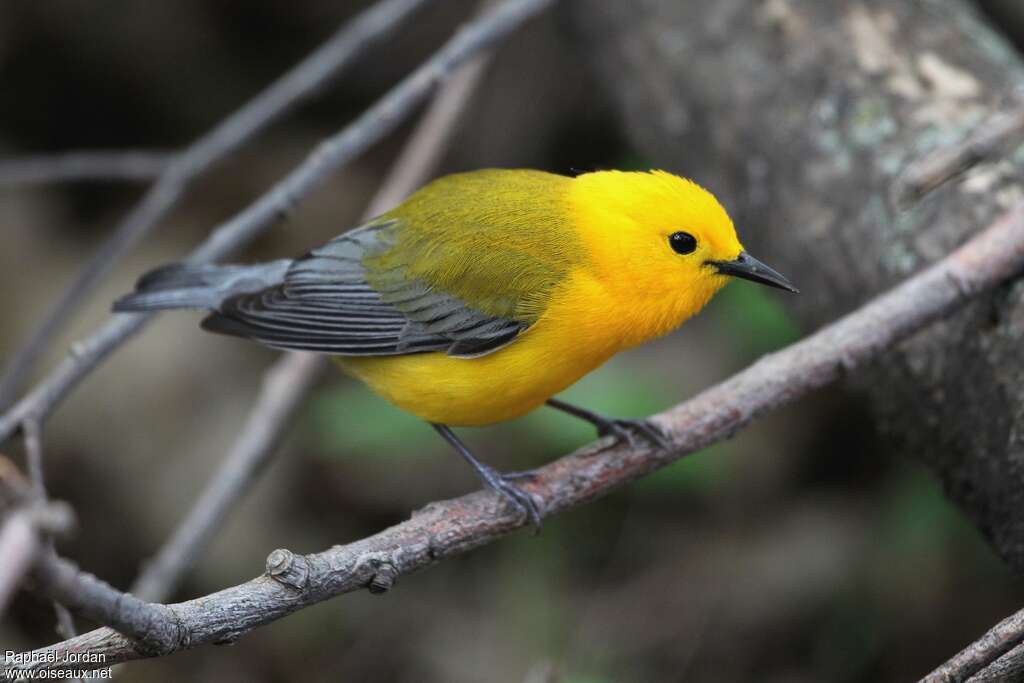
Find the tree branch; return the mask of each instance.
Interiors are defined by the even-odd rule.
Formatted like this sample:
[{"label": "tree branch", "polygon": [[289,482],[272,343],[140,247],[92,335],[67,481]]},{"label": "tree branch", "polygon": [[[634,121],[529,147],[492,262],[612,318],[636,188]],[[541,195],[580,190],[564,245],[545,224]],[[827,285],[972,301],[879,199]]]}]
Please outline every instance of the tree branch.
[{"label": "tree branch", "polygon": [[[168,541],[147,565],[131,589],[132,593],[145,600],[160,601],[168,598],[186,571],[193,566],[231,510],[272,457],[283,432],[291,422],[291,418],[328,364],[325,357],[309,354],[286,353],[265,372],[259,394],[238,437],[221,467],[204,489],[199,499]],[[430,178],[448,144],[451,135],[490,58],[489,54],[482,54],[459,68],[437,93],[363,214],[366,220],[394,206]]]},{"label": "tree branch", "polygon": [[907,207],[923,199],[926,195],[975,166],[1007,153],[1014,148],[1013,140],[1024,134],[1024,105],[1018,102],[1014,108],[991,117],[973,131],[966,139],[955,145],[940,148],[931,154],[909,165],[894,184],[894,197],[900,206]]},{"label": "tree branch", "polygon": [[[29,417],[23,423],[22,427],[26,452],[27,467],[34,495],[40,505],[45,506],[49,503],[43,467],[43,450],[40,423],[33,417]],[[63,638],[70,638],[77,635],[73,619],[65,606],[59,598],[53,598],[52,604],[57,622],[57,631]],[[52,534],[45,533],[36,556],[41,556],[50,561],[55,561],[57,557],[55,545]]]},{"label": "tree branch", "polygon": [[1018,680],[1005,677],[1001,679],[984,675],[989,666],[1000,669],[998,676],[1005,676],[1005,672],[1010,669],[1024,667],[1024,610],[1021,610],[1000,622],[981,637],[922,679],[920,683],[961,683],[968,680]]},{"label": "tree branch", "polygon": [[0,382],[0,409],[6,408],[21,387],[25,377],[49,343],[95,287],[121,257],[148,234],[172,211],[195,179],[303,102],[309,99],[353,62],[355,58],[368,47],[388,36],[407,17],[427,0],[382,0],[341,28],[332,38],[236,112],[228,117],[173,159],[152,187],[124,219],[65,291],[40,324],[34,329],[25,343],[12,357]]},{"label": "tree branch", "polygon": [[[323,142],[295,169],[269,191],[235,217],[215,229],[208,239],[189,255],[187,262],[199,263],[217,260],[232,252],[286,216],[294,206],[324,182],[329,176],[390,132],[447,77],[452,70],[476,54],[496,44],[523,23],[552,4],[555,0],[505,0],[495,9],[464,27],[430,58],[349,126]],[[111,353],[145,325],[153,314],[121,314],[114,317],[89,338],[73,347],[69,356],[38,385],[0,418],[0,443],[10,437],[28,414],[44,418],[86,376]]]},{"label": "tree branch", "polygon": [[[652,418],[670,440],[671,450],[654,452],[645,444],[614,444],[608,438],[544,466],[524,488],[535,497],[547,516],[584,503],[733,434],[759,416],[857,370],[925,326],[954,312],[980,293],[995,287],[1024,271],[1024,204],[1018,204],[1006,215],[944,259],[855,311],[786,349],[763,358],[726,381]],[[186,649],[209,643],[231,642],[251,630],[322,600],[366,587],[374,591],[388,590],[397,578],[500,538],[525,524],[492,491],[479,491],[454,500],[431,504],[404,522],[365,539],[306,556],[279,549],[270,554],[264,576],[198,599],[169,606],[177,619],[180,638],[174,649]],[[107,665],[148,656],[144,647],[105,627],[34,652],[34,657],[9,668],[19,671],[67,667],[61,662],[71,653],[103,654]]]},{"label": "tree branch", "polygon": [[0,187],[33,184],[79,181],[146,181],[161,176],[176,157],[174,152],[151,150],[105,151],[82,150],[70,152],[9,158],[0,160]]},{"label": "tree branch", "polygon": [[[40,497],[34,489],[39,485],[30,483],[7,457],[0,456],[0,516],[5,517],[4,523],[0,530],[0,558],[4,559],[0,566],[0,616],[2,616],[13,592],[32,567],[41,549],[45,547],[41,537],[66,532],[74,525],[74,516],[69,505],[61,502],[50,502]],[[38,439],[31,437],[27,440],[30,451],[41,448]],[[29,460],[41,460],[41,454],[29,454]],[[58,620],[63,616],[58,609]],[[66,638],[71,637],[73,633],[67,635],[61,634]]]},{"label": "tree branch", "polygon": [[140,651],[151,655],[166,654],[178,649],[181,639],[188,636],[182,632],[173,609],[168,606],[146,602],[130,594],[121,592],[91,574],[81,570],[71,562],[52,553],[41,552],[31,574],[35,590],[96,623],[108,624],[118,632],[129,635]]},{"label": "tree branch", "polygon": [[24,428],[29,481],[25,482],[7,459],[0,461],[0,503],[16,506],[0,533],[0,550],[5,561],[0,572],[0,613],[27,570],[37,591],[49,597],[53,603],[58,621],[58,632],[65,638],[74,638],[75,628],[68,607],[97,622],[111,625],[121,632],[132,635],[144,650],[156,653],[176,642],[177,634],[173,614],[166,606],[148,604],[131,595],[122,593],[58,556],[52,538],[53,531],[66,531],[73,521],[69,506],[51,504],[47,499],[42,469],[42,444],[38,423],[27,419]]},{"label": "tree branch", "polygon": [[5,558],[0,573],[0,617],[4,614],[6,608],[24,576],[32,566],[39,548],[39,539],[29,511],[24,510],[16,510],[6,518],[0,532],[0,557]]}]

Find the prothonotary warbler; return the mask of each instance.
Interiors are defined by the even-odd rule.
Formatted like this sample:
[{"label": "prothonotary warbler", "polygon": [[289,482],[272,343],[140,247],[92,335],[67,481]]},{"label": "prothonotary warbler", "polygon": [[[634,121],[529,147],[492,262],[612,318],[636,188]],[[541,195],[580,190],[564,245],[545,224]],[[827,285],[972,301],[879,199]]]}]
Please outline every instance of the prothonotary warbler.
[{"label": "prothonotary warbler", "polygon": [[475,458],[449,427],[485,425],[521,416],[543,404],[571,413],[620,438],[642,437],[663,448],[666,438],[649,422],[608,418],[551,398],[618,352],[669,332],[699,311],[730,277],[737,277],[796,292],[789,280],[745,252],[729,217],[714,196],[693,182],[662,171],[642,172],[599,171],[570,177],[532,170],[481,170],[443,177],[425,186],[396,208],[337,237],[302,257],[252,265],[170,265],[141,277],[135,292],[115,302],[114,311],[196,308],[213,311],[201,324],[206,330],[248,338],[275,348],[317,352],[334,356],[341,368],[399,407],[428,421],[474,468],[483,481],[539,526],[540,514],[534,499],[514,483],[517,474],[502,474]]}]

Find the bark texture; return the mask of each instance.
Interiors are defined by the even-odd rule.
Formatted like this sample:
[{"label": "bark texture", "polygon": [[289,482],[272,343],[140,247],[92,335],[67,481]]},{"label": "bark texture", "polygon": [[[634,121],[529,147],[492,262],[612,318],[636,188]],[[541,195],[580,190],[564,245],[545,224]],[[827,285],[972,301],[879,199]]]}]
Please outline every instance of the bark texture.
[{"label": "bark texture", "polygon": [[[809,330],[839,315],[953,249],[1022,196],[1021,148],[1007,150],[1004,159],[979,166],[961,181],[946,184],[913,206],[900,207],[893,185],[905,165],[932,150],[957,142],[1005,105],[1013,88],[1024,81],[1024,67],[1017,52],[963,0],[720,0],[714,3],[673,0],[575,0],[566,8],[575,38],[599,73],[634,144],[650,163],[689,175],[716,192],[730,210],[749,250],[791,277],[804,294],[787,301]],[[870,395],[881,430],[898,450],[926,462],[1000,553],[1018,572],[1024,565],[1024,281],[1000,289],[902,345],[898,351],[851,379]]]}]

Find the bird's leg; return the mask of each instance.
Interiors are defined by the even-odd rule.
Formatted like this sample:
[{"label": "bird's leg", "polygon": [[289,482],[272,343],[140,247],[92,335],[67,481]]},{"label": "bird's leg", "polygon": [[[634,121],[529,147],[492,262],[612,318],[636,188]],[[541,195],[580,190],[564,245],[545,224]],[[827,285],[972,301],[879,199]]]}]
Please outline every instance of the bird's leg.
[{"label": "bird's leg", "polygon": [[477,474],[487,486],[496,491],[521,513],[527,516],[538,533],[541,527],[541,516],[538,506],[532,497],[510,481],[516,478],[527,478],[533,476],[530,472],[503,474],[476,459],[461,440],[446,425],[431,423],[435,430],[473,467]]},{"label": "bird's leg", "polygon": [[636,438],[639,435],[658,448],[668,451],[671,447],[669,440],[662,430],[650,421],[642,419],[611,418],[551,397],[546,404],[556,409],[577,417],[593,424],[597,429],[599,436],[613,435],[618,439],[634,447]]}]

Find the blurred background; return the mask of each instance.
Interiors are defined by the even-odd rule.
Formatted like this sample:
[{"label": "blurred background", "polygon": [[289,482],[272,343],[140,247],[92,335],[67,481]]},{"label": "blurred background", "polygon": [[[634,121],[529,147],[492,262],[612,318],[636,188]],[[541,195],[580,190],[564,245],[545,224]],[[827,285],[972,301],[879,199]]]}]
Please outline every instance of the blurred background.
[{"label": "blurred background", "polygon": [[[861,398],[835,387],[769,416],[729,441],[693,456],[593,504],[547,520],[539,538],[522,533],[403,580],[388,595],[345,595],[258,630],[230,647],[207,647],[123,668],[125,681],[568,681],[904,681],[920,677],[1024,602],[1024,589],[953,507],[921,465],[895,459],[880,446]],[[180,148],[205,131],[314,48],[366,3],[191,0],[164,3],[51,1],[0,4],[0,158],[73,149]],[[164,315],[88,379],[50,419],[44,435],[49,493],[75,506],[80,529],[59,548],[83,567],[123,589],[174,528],[225,454],[275,353],[255,345],[200,332],[198,314]],[[260,574],[267,554],[277,546],[309,553],[371,534],[435,499],[457,496],[478,486],[471,473],[424,424],[386,404],[355,383],[334,373],[317,388],[275,460],[174,598],[188,600]],[[624,138],[558,11],[530,24],[503,44],[464,116],[441,173],[485,167],[533,167],[564,173],[601,167],[648,168]],[[337,85],[208,174],[151,238],[125,258],[41,367],[50,367],[70,344],[105,320],[110,301],[129,289],[140,272],[180,257],[304,158],[314,144],[353,118],[440,44],[472,9],[472,2],[434,3],[384,45],[368,51]],[[565,398],[614,415],[641,416],[675,404],[805,333],[784,311],[784,295],[737,282],[680,332],[617,358],[568,392]],[[0,187],[0,359],[8,357],[144,189],[141,184],[89,183]],[[297,255],[353,225],[411,127],[407,126],[346,169],[239,257],[247,261]],[[528,468],[592,440],[586,424],[543,409],[517,422],[462,433],[477,453],[499,468]],[[0,650],[37,648],[56,639],[51,605],[22,593],[0,628]],[[989,10],[1012,31],[1016,3],[992,1]]]}]

